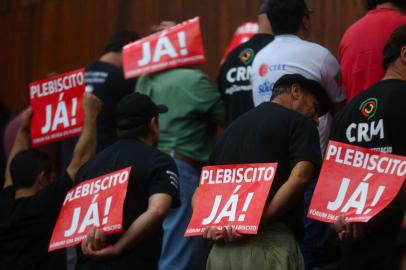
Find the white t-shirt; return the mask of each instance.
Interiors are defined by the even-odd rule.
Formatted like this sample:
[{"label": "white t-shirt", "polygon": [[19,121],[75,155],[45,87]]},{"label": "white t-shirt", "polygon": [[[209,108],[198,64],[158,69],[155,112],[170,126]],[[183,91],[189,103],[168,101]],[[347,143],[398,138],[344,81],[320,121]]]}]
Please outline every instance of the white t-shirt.
[{"label": "white t-shirt", "polygon": [[[274,40],[266,46],[255,56],[252,67],[252,74],[251,78],[253,89],[253,97],[254,105],[257,106],[262,103],[270,100],[274,83],[283,75],[298,73],[309,79],[316,80],[325,88],[330,99],[334,103],[343,102],[346,98],[345,92],[338,85],[336,79],[339,74],[339,64],[335,57],[325,48],[315,43],[309,42],[301,39],[295,35],[277,35]],[[327,142],[332,119],[331,115],[328,114],[320,118],[320,124],[318,128],[320,137],[321,147],[323,151]]]}]

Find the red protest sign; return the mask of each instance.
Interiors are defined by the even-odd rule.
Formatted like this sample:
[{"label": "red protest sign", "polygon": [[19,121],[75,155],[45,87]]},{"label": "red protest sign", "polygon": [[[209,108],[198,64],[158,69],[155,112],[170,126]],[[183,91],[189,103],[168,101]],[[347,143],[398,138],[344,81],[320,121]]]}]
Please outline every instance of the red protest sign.
[{"label": "red protest sign", "polygon": [[248,22],[239,26],[234,34],[234,35],[221,61],[221,63],[223,63],[230,52],[235,48],[241,44],[247,41],[258,32],[258,24],[254,22]]},{"label": "red protest sign", "polygon": [[320,175],[312,198],[307,217],[326,222],[333,223],[339,216],[343,216],[347,221],[356,222],[367,222],[387,206],[396,196],[404,182],[406,173],[406,158],[401,156],[386,154],[367,149],[333,141],[330,141],[328,146]]},{"label": "red protest sign", "polygon": [[86,236],[89,230],[94,226],[99,227],[109,234],[115,233],[123,231],[123,206],[127,190],[128,182],[131,171],[131,166],[121,170],[83,182],[78,185],[69,191],[66,196],[53,232],[49,247],[49,251],[67,247],[80,243]]},{"label": "red protest sign", "polygon": [[199,17],[197,17],[173,27],[154,34],[130,44],[124,47],[123,52],[123,63],[125,78],[127,79],[154,72],[182,66],[195,64],[205,61],[204,51],[200,29],[200,22]]},{"label": "red protest sign", "polygon": [[191,236],[202,235],[204,228],[211,226],[215,226],[220,229],[224,226],[233,226],[239,233],[250,234],[256,234],[265,203],[267,197],[274,177],[277,165],[276,163],[248,164],[233,165],[211,166],[203,167],[201,175],[200,184],[197,191],[196,203],[191,220],[184,236]]},{"label": "red protest sign", "polygon": [[84,68],[66,73],[47,79],[30,83],[30,105],[33,111],[31,123],[31,138],[33,147],[75,136],[80,134],[83,124],[83,113],[82,104],[83,94],[85,90],[84,73]]}]

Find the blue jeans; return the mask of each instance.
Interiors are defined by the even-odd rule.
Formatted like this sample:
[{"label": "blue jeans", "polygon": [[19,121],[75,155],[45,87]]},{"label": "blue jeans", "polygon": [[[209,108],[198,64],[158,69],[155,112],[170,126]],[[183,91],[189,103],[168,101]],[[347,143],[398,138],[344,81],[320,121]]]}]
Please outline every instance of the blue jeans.
[{"label": "blue jeans", "polygon": [[180,186],[180,196],[181,204],[179,208],[175,209],[171,209],[164,221],[163,226],[164,232],[161,255],[158,270],[196,270],[205,269],[207,259],[210,248],[210,244],[201,237],[183,237],[192,214],[191,200],[195,190],[198,186],[200,173],[196,168],[181,160],[175,159],[176,164],[179,172]]},{"label": "blue jeans", "polygon": [[311,219],[306,217],[317,181],[314,179],[304,194],[305,208],[304,228],[305,230],[304,236],[300,246],[304,258],[305,266],[305,270],[312,270],[316,266],[318,266],[321,262],[322,257],[321,253],[325,247],[330,238],[333,233],[328,223],[325,223]]}]

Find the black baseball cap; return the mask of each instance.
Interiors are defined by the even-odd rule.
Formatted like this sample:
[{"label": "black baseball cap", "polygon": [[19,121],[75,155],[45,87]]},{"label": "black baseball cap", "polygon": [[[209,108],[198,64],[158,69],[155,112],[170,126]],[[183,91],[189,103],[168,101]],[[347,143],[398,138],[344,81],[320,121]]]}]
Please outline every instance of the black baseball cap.
[{"label": "black baseball cap", "polygon": [[303,90],[315,96],[318,101],[319,105],[319,109],[318,114],[319,117],[324,115],[324,114],[328,113],[331,108],[331,102],[329,98],[325,89],[321,85],[321,84],[314,80],[308,79],[303,76],[299,74],[288,74],[279,78],[275,83],[273,87],[274,89],[280,86],[290,86],[296,83],[300,85]]},{"label": "black baseball cap", "polygon": [[116,111],[116,124],[118,129],[132,129],[144,125],[148,124],[150,120],[154,117],[158,116],[159,113],[166,113],[168,110],[167,106],[163,105],[157,105],[151,100],[149,96],[136,92],[123,97],[120,101],[117,106]]}]

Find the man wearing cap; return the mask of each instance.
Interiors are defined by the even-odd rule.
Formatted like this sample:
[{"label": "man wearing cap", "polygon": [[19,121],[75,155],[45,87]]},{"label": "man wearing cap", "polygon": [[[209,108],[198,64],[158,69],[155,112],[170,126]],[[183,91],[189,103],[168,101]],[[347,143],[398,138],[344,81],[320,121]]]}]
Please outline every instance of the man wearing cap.
[{"label": "man wearing cap", "polygon": [[137,93],[133,93],[125,97],[117,104],[116,119],[118,141],[99,153],[91,160],[81,168],[77,176],[77,181],[80,182],[128,167],[132,168],[123,210],[123,221],[124,233],[109,236],[105,236],[102,230],[94,229],[88,234],[87,240],[83,242],[81,247],[84,254],[79,254],[77,269],[156,269],[161,250],[162,234],[162,222],[169,209],[179,204],[179,185],[177,168],[172,158],[167,154],[156,149],[159,134],[158,115],[167,111],[167,107],[162,105],[158,106],[154,104],[148,96]]},{"label": "man wearing cap", "polygon": [[226,127],[238,117],[249,110],[254,106],[252,99],[251,70],[253,60],[256,54],[260,50],[273,40],[272,29],[266,14],[269,0],[265,0],[258,11],[257,21],[258,25],[258,33],[256,34],[250,39],[232,50],[227,56],[219,71],[218,80],[218,87],[224,101],[225,113],[225,118],[224,125]]},{"label": "man wearing cap", "polygon": [[303,234],[303,193],[310,182],[315,176],[321,164],[321,155],[317,130],[318,116],[326,112],[329,106],[328,98],[321,85],[298,74],[282,76],[275,84],[271,101],[262,104],[243,115],[227,128],[223,136],[216,145],[211,157],[210,165],[278,162],[278,167],[261,220],[258,235],[241,237],[238,232],[228,227],[219,232],[215,226],[206,228],[203,237],[215,241],[207,263],[207,270],[238,269],[245,270],[260,269],[304,269],[303,259],[296,240]]},{"label": "man wearing cap", "polygon": [[[267,14],[272,26],[275,39],[261,50],[254,59],[252,67],[253,99],[255,106],[257,106],[271,97],[274,83],[282,76],[286,74],[298,73],[307,78],[319,82],[325,90],[333,105],[329,112],[334,113],[344,106],[346,98],[345,93],[338,85],[337,81],[339,77],[339,64],[331,52],[318,44],[306,41],[311,31],[311,11],[308,7],[305,0],[270,0]],[[324,244],[329,235],[329,225],[305,218],[305,234],[301,246],[308,269],[312,269],[317,262]],[[321,151],[323,153],[327,144],[332,118],[332,114],[328,113],[319,118],[320,123],[318,127]],[[316,181],[315,178],[305,194],[305,208],[309,205]]]},{"label": "man wearing cap", "polygon": [[[334,120],[331,132],[331,139],[342,142],[372,149],[381,152],[404,156],[406,156],[406,112],[404,108],[406,97],[406,23],[393,32],[383,49],[382,65],[385,71],[385,76],[382,80],[358,95],[337,114]],[[405,184],[394,200],[382,211],[367,223],[348,223],[340,219],[336,223],[342,247],[342,269],[400,269],[397,265],[400,259],[396,249],[396,241],[398,229],[401,225],[406,199],[406,186]]]},{"label": "man wearing cap", "polygon": [[[213,146],[217,127],[222,125],[224,117],[224,109],[220,94],[202,71],[194,68],[177,68],[144,75],[138,79],[136,91],[147,95],[156,103],[164,103],[168,106],[169,112],[159,116],[160,128],[161,132],[157,148],[173,156],[179,172],[180,194],[181,205],[176,209],[170,210],[163,224],[164,235],[158,270],[183,270],[187,269],[202,270],[206,261],[210,247],[207,242],[200,238],[190,237],[183,237],[192,214],[191,199],[195,190],[198,186],[201,166],[206,165]],[[171,22],[164,22],[154,28],[162,30],[170,26]]]}]

